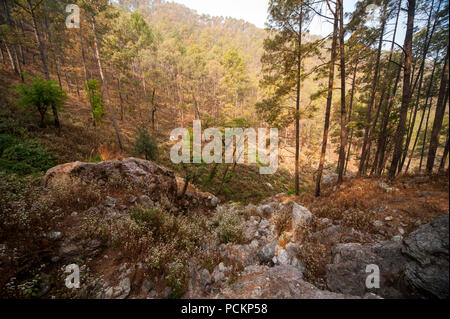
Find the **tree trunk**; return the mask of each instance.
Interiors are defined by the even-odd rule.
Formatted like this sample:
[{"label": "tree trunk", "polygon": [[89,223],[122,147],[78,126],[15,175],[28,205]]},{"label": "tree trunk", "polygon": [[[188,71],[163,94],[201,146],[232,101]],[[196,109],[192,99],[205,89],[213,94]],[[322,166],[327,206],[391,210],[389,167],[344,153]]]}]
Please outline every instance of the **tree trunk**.
[{"label": "tree trunk", "polygon": [[427,91],[425,103],[422,114],[417,134],[414,143],[410,156],[406,169],[405,173],[407,173],[410,167],[411,162],[419,139],[421,129],[422,129],[423,124],[429,100],[431,94],[431,90],[435,72],[437,64],[437,57],[434,63],[430,81],[430,83],[429,87]]},{"label": "tree trunk", "polygon": [[443,173],[445,169],[445,166],[446,164],[449,151],[449,133],[447,133],[446,145],[445,146],[444,152],[439,169],[439,173]]},{"label": "tree trunk", "polygon": [[99,46],[96,29],[95,18],[96,17],[92,16],[92,28],[94,36],[94,43],[97,61],[98,63],[100,75],[102,80],[105,92],[106,101],[111,120],[113,124],[118,141],[120,149],[123,153],[124,149],[123,144],[117,123],[114,115],[114,111],[111,105],[111,101],[109,97],[108,85],[107,78],[104,72],[101,59]]},{"label": "tree trunk", "polygon": [[427,174],[432,174],[434,166],[437,149],[439,145],[439,141],[440,133],[445,112],[447,97],[448,99],[448,90],[449,68],[449,54],[447,48],[447,52],[445,60],[445,64],[443,69],[441,82],[439,95],[437,104],[436,109],[435,118],[432,132],[431,137],[427,163]]},{"label": "tree trunk", "polygon": [[407,28],[404,45],[405,59],[402,104],[400,112],[400,119],[395,138],[395,142],[393,158],[389,172],[390,181],[394,179],[396,174],[399,162],[402,154],[405,129],[407,113],[409,108],[411,97],[410,93],[411,91],[411,85],[410,81],[411,75],[412,53],[412,41],[413,37],[414,21],[416,1],[414,0],[408,0],[408,13]]},{"label": "tree trunk", "polygon": [[[378,157],[378,163],[376,172],[379,177],[381,175],[384,168],[384,163],[387,161],[386,154],[387,138],[389,119],[390,114],[395,101],[401,75],[402,67],[400,64],[397,68],[397,73],[395,81],[393,90],[391,91],[392,80],[390,77],[390,83],[388,84],[389,90],[386,106],[383,116],[383,120],[381,132],[379,136],[377,149]],[[403,61],[403,55],[401,59]]]},{"label": "tree trunk", "polygon": [[[7,42],[7,39],[4,40],[7,53],[10,59],[11,64],[13,71],[17,74],[19,74],[19,70],[18,69],[16,60],[13,54],[13,50],[9,45]],[[6,0],[3,0],[3,4],[5,12],[8,25],[12,28],[9,12],[9,9]]]},{"label": "tree trunk", "polygon": [[301,193],[299,192],[300,188],[299,166],[300,148],[300,116],[301,82],[301,73],[302,57],[301,53],[302,39],[303,14],[303,3],[301,3],[299,21],[299,27],[297,43],[298,44],[297,61],[297,73],[296,77],[297,82],[296,91],[296,113],[295,117],[296,133],[296,143],[295,166],[295,193],[297,196]]},{"label": "tree trunk", "polygon": [[120,73],[117,80],[118,86],[118,90],[120,102],[120,109],[121,117],[121,121],[124,121],[124,109],[123,105],[124,103],[121,90],[121,77]]},{"label": "tree trunk", "polygon": [[338,23],[337,10],[334,15],[334,19],[333,34],[331,50],[331,56],[329,64],[329,70],[328,93],[326,107],[325,118],[322,147],[320,159],[319,166],[316,178],[316,183],[315,196],[319,197],[321,193],[321,181],[324,167],[326,151],[327,149],[328,135],[330,123],[330,119],[332,99],[334,86],[334,76],[335,68],[336,54],[338,31]]},{"label": "tree trunk", "polygon": [[2,41],[0,41],[0,49],[2,57],[2,61],[4,65],[8,64],[6,62],[5,56],[3,50],[2,46],[1,48]]},{"label": "tree trunk", "polygon": [[153,134],[155,135],[155,115],[157,110],[157,106],[155,102],[155,98],[156,90],[154,87],[152,95],[152,115],[151,119],[152,129]]},{"label": "tree trunk", "polygon": [[[38,27],[37,21],[34,10],[33,6],[30,0],[27,0],[27,1],[29,8],[29,12],[31,16],[32,20],[32,24],[34,32],[35,37],[37,42],[42,64],[45,77],[45,78],[48,82],[50,80],[50,76],[47,64],[46,56],[43,43],[41,37]],[[59,129],[60,128],[60,124],[58,114],[56,107],[52,104],[52,110],[54,117],[55,126]]]},{"label": "tree trunk", "polygon": [[80,97],[80,90],[79,86],[78,77],[77,73],[75,71],[74,76],[75,78],[76,90],[78,98]]},{"label": "tree trunk", "polygon": [[[386,135],[386,127],[388,123],[389,115],[390,111],[386,113],[386,108],[383,108],[384,101],[387,93],[388,98],[386,103],[388,104],[390,100],[389,94],[392,83],[392,78],[390,75],[390,68],[393,61],[393,57],[395,41],[397,33],[399,18],[401,10],[401,1],[399,1],[399,5],[398,7],[392,40],[387,67],[387,70],[384,82],[382,87],[382,91],[379,103],[376,119],[374,124],[373,129],[374,130],[378,121],[379,114],[383,109],[383,120],[382,124],[381,129]],[[379,138],[377,144],[377,149],[374,160],[373,167],[371,175],[375,174],[377,171],[379,161],[381,154],[381,149],[380,144],[385,143],[385,139],[381,143]],[[370,137],[369,141],[369,145],[371,144],[372,140]],[[400,80],[398,76],[396,83]]]},{"label": "tree trunk", "polygon": [[[430,14],[429,15],[427,25],[427,29],[425,37],[425,41],[423,49],[422,60],[419,71],[419,75],[418,79],[419,83],[416,100],[415,106],[412,119],[412,123],[408,133],[403,157],[399,167],[398,173],[401,173],[409,150],[409,147],[413,134],[419,105],[420,97],[422,90],[424,76],[425,70],[425,64],[431,42],[435,31],[438,19],[436,19],[430,32],[431,23],[431,19],[433,15],[434,5],[434,0],[433,0],[431,4]],[[440,10],[442,0],[440,0],[437,11],[438,13]]]},{"label": "tree trunk", "polygon": [[343,8],[343,0],[336,0],[337,5],[338,7],[340,26],[339,36],[340,50],[341,89],[341,105],[340,128],[340,148],[338,164],[338,179],[337,183],[338,185],[342,184],[344,175],[346,149],[348,137],[347,127],[346,98],[346,86],[345,51],[344,27]]},{"label": "tree trunk", "polygon": [[[372,111],[375,104],[376,96],[376,91],[378,80],[380,68],[380,62],[384,36],[386,21],[386,12],[387,10],[386,5],[383,8],[382,24],[381,28],[376,60],[374,74],[371,91],[371,96],[370,98],[367,116],[367,125],[365,129],[363,144],[362,148],[359,168],[358,173],[358,177],[364,174],[368,150],[370,150],[371,145],[371,141],[373,129],[372,120]],[[380,108],[378,108],[377,115],[377,119],[379,114]]]},{"label": "tree trunk", "polygon": [[58,62],[55,56],[54,58],[54,62],[57,75],[59,85],[62,89],[62,83],[59,69]]},{"label": "tree trunk", "polygon": [[94,129],[96,127],[96,123],[94,110],[93,99],[91,92],[89,88],[89,77],[87,68],[86,63],[85,51],[83,38],[82,34],[82,30],[80,27],[79,34],[81,49],[81,51],[84,75],[85,83],[89,101],[88,101],[91,107],[92,117]]},{"label": "tree trunk", "polygon": [[[348,121],[349,124],[351,122],[353,107],[354,97],[356,85],[356,79],[359,60],[357,60],[355,64],[353,76],[351,93],[350,98],[350,100]],[[353,139],[354,129],[352,128],[351,130],[349,144],[347,155],[346,162],[344,170],[344,174],[346,174],[348,168],[349,160],[350,160],[352,143]]]},{"label": "tree trunk", "polygon": [[428,113],[426,123],[422,145],[421,155],[419,169],[419,173],[422,171],[424,155],[425,153],[425,147],[428,133],[430,114],[431,116],[431,110],[433,103],[433,97],[431,97],[431,100],[428,109]]}]

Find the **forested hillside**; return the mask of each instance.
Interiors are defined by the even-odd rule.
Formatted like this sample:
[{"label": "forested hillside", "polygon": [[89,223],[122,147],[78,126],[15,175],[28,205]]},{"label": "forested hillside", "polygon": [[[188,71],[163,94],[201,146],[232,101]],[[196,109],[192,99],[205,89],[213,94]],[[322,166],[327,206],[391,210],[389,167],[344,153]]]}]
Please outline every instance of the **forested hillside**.
[{"label": "forested hillside", "polygon": [[[343,243],[377,244],[391,240],[402,239],[439,216],[448,215],[449,103],[449,0],[359,0],[351,12],[341,0],[270,0],[265,30],[243,20],[202,15],[185,6],[162,0],[0,0],[0,191],[0,297],[49,297],[49,291],[60,297],[127,297],[180,298],[250,296],[232,284],[249,274],[247,267],[258,264],[258,270],[274,280],[287,277],[272,268],[286,265],[299,271],[288,278],[303,277],[326,293],[363,296],[372,291],[336,288],[331,248]],[[171,158],[171,132],[177,128],[187,128],[183,141],[195,142],[193,120],[201,120],[203,130],[217,127],[223,134],[227,128],[278,128],[279,166],[275,174],[263,175],[259,170],[267,165],[258,152],[254,163],[237,162],[251,157],[249,136],[243,140],[248,150],[233,154],[234,163],[196,161],[192,146],[187,147],[191,163],[176,164]],[[73,292],[56,283],[59,267],[72,259],[88,265],[90,280],[83,292]],[[136,272],[139,288],[132,282],[116,284],[117,270],[121,264]],[[398,291],[379,292],[385,298],[430,296],[416,290]],[[314,35],[313,20],[334,26],[330,35]],[[227,139],[221,137],[219,159],[226,158]],[[112,280],[99,289],[100,276],[104,274]],[[442,297],[445,292],[427,290],[427,294]],[[81,253],[75,238],[89,249]],[[43,261],[46,276],[36,266]],[[290,293],[305,298],[305,291]]]}]

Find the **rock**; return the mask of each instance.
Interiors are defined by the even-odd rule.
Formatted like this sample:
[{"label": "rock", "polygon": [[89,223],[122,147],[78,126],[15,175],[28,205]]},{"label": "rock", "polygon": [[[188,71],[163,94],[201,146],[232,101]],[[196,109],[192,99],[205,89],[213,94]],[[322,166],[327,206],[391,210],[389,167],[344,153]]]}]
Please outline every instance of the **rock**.
[{"label": "rock", "polygon": [[254,250],[258,249],[259,245],[260,242],[257,240],[255,239],[250,243],[249,248],[253,250]]},{"label": "rock", "polygon": [[214,196],[210,199],[211,206],[214,208],[218,206],[219,202],[218,198]]},{"label": "rock", "polygon": [[405,234],[405,230],[401,227],[399,227],[398,230],[400,234],[400,235],[404,235]]},{"label": "rock", "polygon": [[48,238],[52,239],[53,240],[58,240],[62,238],[62,233],[60,232],[52,232],[48,234]]},{"label": "rock", "polygon": [[277,246],[277,242],[275,241],[273,242],[268,244],[261,248],[257,253],[258,259],[261,264],[267,264],[271,262],[275,255],[275,250]]},{"label": "rock", "polygon": [[36,294],[36,298],[41,298],[48,294],[51,288],[51,282],[47,277],[39,282],[39,286],[38,290]]},{"label": "rock", "polygon": [[392,193],[396,191],[397,191],[397,189],[389,186],[386,182],[382,181],[378,181],[380,182],[378,184],[379,188],[383,189],[386,193]]},{"label": "rock", "polygon": [[154,288],[154,284],[152,280],[148,279],[145,279],[142,284],[141,289],[142,294],[147,295],[150,291],[150,290]]},{"label": "rock", "polygon": [[154,163],[149,161],[133,158],[125,159],[95,163],[89,163],[75,162],[57,166],[47,171],[42,181],[44,187],[49,188],[69,187],[75,184],[83,185],[98,184],[110,184],[114,185],[118,184],[130,186],[152,194],[159,195],[163,194],[169,198],[174,203],[177,196],[177,183],[173,172]]},{"label": "rock", "polygon": [[139,197],[139,201],[141,205],[147,208],[152,208],[156,205],[154,203],[149,196],[145,195],[143,195]]},{"label": "rock", "polygon": [[108,207],[114,208],[115,207],[117,203],[117,199],[113,198],[108,196],[106,200],[105,205]]},{"label": "rock", "polygon": [[262,205],[264,206],[257,207],[257,212],[262,216],[265,218],[267,218],[271,217],[274,212],[274,209],[269,205]]},{"label": "rock", "polygon": [[94,250],[99,249],[102,245],[101,241],[97,240],[93,239],[95,240],[90,240],[87,244],[87,248],[90,250]]},{"label": "rock", "polygon": [[227,267],[226,268],[223,262],[221,262],[218,266],[219,271],[224,272],[226,272],[228,270]]},{"label": "rock", "polygon": [[382,181],[379,181],[378,185],[380,188],[385,190],[385,189],[389,188],[389,186],[386,182]]},{"label": "rock", "polygon": [[305,226],[309,224],[311,222],[312,218],[312,213],[306,208],[297,204],[297,203],[293,202],[292,215],[292,225],[293,229],[296,229],[301,226]]},{"label": "rock", "polygon": [[332,225],[318,232],[312,233],[310,237],[326,245],[333,246],[339,243],[350,242],[359,242],[366,236],[352,228],[341,226],[343,225]]},{"label": "rock", "polygon": [[405,274],[406,279],[413,292],[413,296],[449,299],[449,216],[447,215],[440,217],[412,232],[404,241],[403,253],[406,255],[408,260],[406,265]]},{"label": "rock", "polygon": [[389,216],[385,218],[385,221],[389,221],[387,222],[392,221],[393,221],[394,218],[391,216]]},{"label": "rock", "polygon": [[113,297],[114,291],[114,287],[109,287],[105,292],[104,298],[107,299],[112,299]]},{"label": "rock", "polygon": [[270,223],[267,219],[263,219],[259,224],[259,225],[258,229],[261,230],[265,230],[270,228]]},{"label": "rock", "polygon": [[421,193],[419,197],[430,197],[432,194],[430,192],[425,191],[421,192]]},{"label": "rock", "polygon": [[385,211],[389,208],[387,206],[384,206],[380,207],[372,211],[373,214],[377,214]]},{"label": "rock", "polygon": [[162,295],[163,299],[169,299],[170,295],[171,295],[171,291],[170,287],[166,287],[163,292]]},{"label": "rock", "polygon": [[61,247],[59,251],[60,255],[67,256],[73,256],[77,255],[80,251],[80,247],[79,247],[74,244],[68,243],[62,246]]},{"label": "rock", "polygon": [[225,274],[221,271],[219,270],[219,266],[218,268],[217,266],[213,272],[212,276],[215,282],[218,283],[219,283],[225,279]]},{"label": "rock", "polygon": [[129,203],[132,204],[136,203],[137,199],[137,197],[133,195],[130,195],[127,200],[128,200]]},{"label": "rock", "polygon": [[284,249],[280,249],[278,252],[277,259],[279,264],[282,265],[289,265],[290,263],[290,257],[288,252]]},{"label": "rock", "polygon": [[384,225],[382,221],[376,220],[378,221],[374,221],[373,224],[375,227],[380,228],[378,227],[383,227]]},{"label": "rock", "polygon": [[332,223],[330,219],[326,218],[319,218],[317,221],[317,223],[318,227],[323,228],[325,228],[332,225]]},{"label": "rock", "polygon": [[395,236],[392,241],[383,242],[370,246],[363,246],[359,244],[341,244],[333,248],[332,253],[333,264],[326,266],[328,287],[331,291],[362,296],[372,291],[366,288],[365,282],[367,278],[366,265],[377,265],[380,270],[380,288],[373,291],[378,295],[384,298],[435,298],[448,299],[449,293],[449,215],[447,215],[436,219],[419,228],[402,240],[401,236]]},{"label": "rock", "polygon": [[[327,280],[328,287],[331,291],[358,296],[363,296],[367,293],[373,292],[385,298],[401,298],[405,295],[397,288],[402,285],[401,276],[404,270],[405,260],[401,253],[403,243],[399,242],[388,241],[369,246],[363,246],[359,244],[340,244],[332,249],[332,260],[333,264],[326,266]],[[380,289],[371,290],[366,287],[366,280],[370,273],[366,273],[367,265],[377,265],[380,270]]]},{"label": "rock", "polygon": [[118,287],[119,287],[121,292],[120,293],[117,297],[117,299],[124,299],[128,297],[131,291],[131,282],[130,278],[123,278],[125,279],[121,280]]},{"label": "rock", "polygon": [[200,279],[199,277],[200,283],[200,285],[203,287],[201,288],[205,288],[208,286],[212,283],[212,278],[209,271],[206,269],[202,269],[200,273]]},{"label": "rock", "polygon": [[321,184],[327,186],[325,185],[330,185],[336,183],[338,178],[338,174],[333,173],[323,178]]},{"label": "rock", "polygon": [[246,268],[241,278],[234,284],[223,289],[216,297],[218,299],[343,299],[349,297],[344,295],[320,290],[314,286],[304,281],[302,273],[294,267],[286,265],[270,268],[266,266],[254,266]]}]

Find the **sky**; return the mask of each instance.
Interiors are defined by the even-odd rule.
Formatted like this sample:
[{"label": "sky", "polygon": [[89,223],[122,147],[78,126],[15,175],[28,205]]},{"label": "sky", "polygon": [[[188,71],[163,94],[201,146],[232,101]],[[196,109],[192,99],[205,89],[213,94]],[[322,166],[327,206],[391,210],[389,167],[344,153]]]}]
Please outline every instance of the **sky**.
[{"label": "sky", "polygon": [[[195,10],[200,14],[207,14],[213,16],[217,16],[232,17],[238,19],[242,19],[251,23],[261,28],[264,28],[267,16],[269,0],[186,0],[171,0],[174,2],[182,4],[190,8]],[[309,29],[311,34],[326,36],[332,32],[332,24],[317,16],[312,22]],[[357,0],[344,0],[344,8],[345,12],[349,12],[353,11]],[[397,42],[402,43],[404,38],[404,29],[401,28],[397,38]]]}]

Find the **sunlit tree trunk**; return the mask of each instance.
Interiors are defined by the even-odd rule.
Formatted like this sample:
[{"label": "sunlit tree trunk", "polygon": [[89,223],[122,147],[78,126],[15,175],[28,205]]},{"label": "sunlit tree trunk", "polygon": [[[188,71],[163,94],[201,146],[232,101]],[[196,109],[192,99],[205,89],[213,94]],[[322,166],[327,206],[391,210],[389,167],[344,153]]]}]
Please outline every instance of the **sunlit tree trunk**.
[{"label": "sunlit tree trunk", "polygon": [[338,32],[338,23],[337,10],[334,14],[334,21],[332,42],[331,51],[331,56],[329,64],[329,74],[327,99],[325,117],[322,146],[319,167],[317,172],[316,181],[315,196],[319,197],[321,193],[321,183],[325,161],[328,140],[328,136],[330,123],[330,119],[332,100],[334,85],[334,78],[336,57],[336,53]]},{"label": "sunlit tree trunk", "polygon": [[432,174],[434,166],[437,149],[439,145],[439,138],[445,112],[446,104],[448,97],[448,90],[449,68],[449,59],[448,48],[447,53],[445,58],[445,62],[443,70],[442,75],[438,100],[436,110],[433,128],[431,135],[430,146],[429,150],[426,171],[427,169],[427,174]]},{"label": "sunlit tree trunk", "polygon": [[303,7],[303,2],[300,7],[299,24],[298,38],[297,41],[298,46],[297,59],[297,73],[296,78],[297,82],[296,87],[296,114],[295,118],[296,132],[296,143],[295,166],[295,192],[297,196],[299,195],[300,185],[299,168],[300,146],[300,110],[301,88],[301,77],[302,55],[301,49],[302,43]]},{"label": "sunlit tree trunk", "polygon": [[380,108],[378,108],[376,116],[376,120],[372,124],[372,113],[376,98],[376,91],[380,69],[380,62],[384,36],[386,23],[386,12],[387,10],[386,5],[383,8],[382,22],[378,47],[376,61],[374,69],[374,75],[372,83],[371,94],[367,114],[367,121],[365,130],[360,162],[358,173],[358,176],[361,176],[365,171],[367,157],[371,147],[371,143],[372,135],[374,128],[378,119]]},{"label": "sunlit tree trunk", "polygon": [[400,112],[400,118],[395,138],[393,158],[389,172],[390,181],[394,179],[397,171],[398,165],[402,155],[405,130],[407,113],[409,108],[411,97],[411,85],[410,81],[411,77],[412,51],[412,41],[413,37],[414,21],[416,1],[414,0],[408,0],[408,14],[407,27],[405,41],[403,48],[405,53],[405,63],[404,70],[403,89],[402,104]]},{"label": "sunlit tree trunk", "polygon": [[344,27],[344,18],[343,0],[336,0],[338,13],[339,13],[340,28],[339,33],[340,54],[340,58],[341,96],[341,103],[340,126],[340,147],[338,167],[338,179],[337,183],[340,184],[343,182],[343,178],[345,166],[345,159],[347,142],[348,136],[347,128],[346,99],[346,79],[345,56],[345,50]]},{"label": "sunlit tree trunk", "polygon": [[100,75],[102,80],[106,98],[106,102],[111,120],[113,124],[118,141],[120,149],[123,153],[124,149],[122,140],[117,123],[115,117],[113,108],[111,106],[111,101],[109,96],[108,83],[103,69],[98,40],[97,36],[96,25],[94,16],[92,16],[92,28],[94,36],[94,44]]}]

